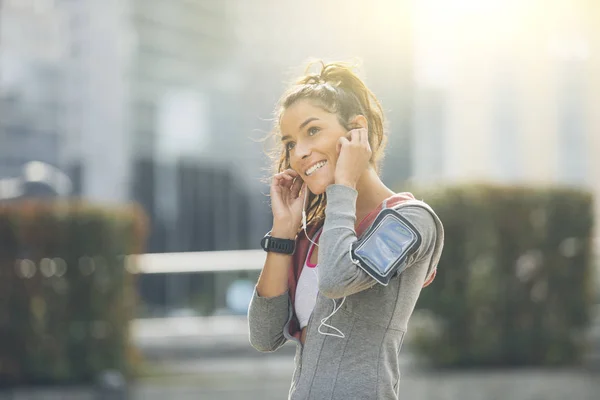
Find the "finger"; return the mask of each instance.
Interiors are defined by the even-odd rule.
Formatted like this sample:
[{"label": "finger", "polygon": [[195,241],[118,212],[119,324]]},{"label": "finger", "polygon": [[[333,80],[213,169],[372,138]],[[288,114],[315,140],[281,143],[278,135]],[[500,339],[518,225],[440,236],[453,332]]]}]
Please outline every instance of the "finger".
[{"label": "finger", "polygon": [[338,154],[340,153],[341,149],[343,146],[348,144],[349,142],[349,140],[345,137],[340,137],[337,144],[337,150]]},{"label": "finger", "polygon": [[289,188],[292,184],[292,178],[287,176],[283,174],[277,174],[274,178],[273,182],[273,186],[285,188]]},{"label": "finger", "polygon": [[281,178],[278,174],[276,175],[274,175],[271,182],[271,186],[278,186]]},{"label": "finger", "polygon": [[294,179],[288,175],[283,175],[280,185],[286,188],[291,188],[291,187],[293,184]]},{"label": "finger", "polygon": [[293,184],[294,180],[298,178],[299,177],[298,173],[293,170],[287,170],[283,172],[282,173],[282,174],[288,182],[290,186]]},{"label": "finger", "polygon": [[304,184],[304,183],[300,178],[296,178],[298,179],[295,179],[292,185],[291,190],[292,198],[296,199],[295,198],[299,197],[301,189],[303,188]]},{"label": "finger", "polygon": [[360,129],[360,140],[361,144],[367,145],[368,143],[368,131],[365,129]]},{"label": "finger", "polygon": [[274,176],[274,181],[279,183],[280,182],[289,181],[287,180],[292,181],[293,179],[292,177],[284,173],[279,173]]},{"label": "finger", "polygon": [[289,168],[282,172],[289,175],[293,177],[295,177],[299,176],[298,172],[291,168]]},{"label": "finger", "polygon": [[290,169],[291,170],[286,170],[277,174],[276,177],[278,177],[279,181],[278,182],[279,184],[287,187],[291,186],[291,185],[293,181],[298,175],[296,172]]},{"label": "finger", "polygon": [[361,134],[359,129],[356,129],[351,131],[351,142],[356,143],[360,143],[360,136]]},{"label": "finger", "polygon": [[276,174],[277,176],[280,175],[288,175],[294,177],[300,175],[292,168],[288,168],[286,169],[281,171]]},{"label": "finger", "polygon": [[294,176],[293,176],[287,172],[280,172],[282,173],[278,174],[281,178],[288,180],[293,180],[294,178]]}]

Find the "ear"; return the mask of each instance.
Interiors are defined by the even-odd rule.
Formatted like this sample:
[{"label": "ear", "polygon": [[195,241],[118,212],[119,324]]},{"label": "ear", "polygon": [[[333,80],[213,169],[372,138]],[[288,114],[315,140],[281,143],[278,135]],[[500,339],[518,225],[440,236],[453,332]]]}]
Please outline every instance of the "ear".
[{"label": "ear", "polygon": [[365,116],[363,115],[356,115],[350,120],[350,124],[349,124],[352,128],[353,129],[363,128],[364,129],[368,129],[368,122]]}]

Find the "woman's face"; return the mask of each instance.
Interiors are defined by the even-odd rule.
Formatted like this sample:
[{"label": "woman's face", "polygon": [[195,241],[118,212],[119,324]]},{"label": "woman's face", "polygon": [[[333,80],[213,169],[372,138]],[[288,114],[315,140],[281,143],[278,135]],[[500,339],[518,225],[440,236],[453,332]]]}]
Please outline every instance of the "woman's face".
[{"label": "woman's face", "polygon": [[295,170],[306,184],[311,192],[315,194],[324,193],[327,186],[335,182],[334,176],[335,168],[338,157],[337,145],[339,138],[347,134],[347,130],[339,123],[337,115],[328,112],[314,105],[308,100],[299,100],[284,111],[280,120],[281,138],[284,148],[288,155],[291,168]]}]

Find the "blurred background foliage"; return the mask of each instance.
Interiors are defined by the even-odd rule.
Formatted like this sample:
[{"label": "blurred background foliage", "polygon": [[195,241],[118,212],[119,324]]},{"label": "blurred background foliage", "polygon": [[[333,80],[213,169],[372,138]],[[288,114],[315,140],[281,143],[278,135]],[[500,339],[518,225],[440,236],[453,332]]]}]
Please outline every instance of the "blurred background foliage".
[{"label": "blurred background foliage", "polygon": [[28,201],[0,205],[0,380],[5,385],[55,383],[84,383],[93,381],[102,371],[115,370],[128,377],[133,373],[137,355],[131,345],[129,323],[135,314],[136,294],[133,260],[124,256],[141,252],[147,235],[147,224],[143,211],[137,207],[101,207],[78,202],[55,202]]},{"label": "blurred background foliage", "polygon": [[445,246],[435,282],[423,291],[417,306],[420,311],[426,311],[433,323],[415,333],[414,348],[431,364],[442,367],[504,367],[580,365],[583,356],[589,349],[585,337],[595,293],[592,238],[593,216],[593,199],[589,192],[575,189],[557,188],[513,187],[489,185],[466,185],[414,190],[416,195],[433,206],[445,225]]}]

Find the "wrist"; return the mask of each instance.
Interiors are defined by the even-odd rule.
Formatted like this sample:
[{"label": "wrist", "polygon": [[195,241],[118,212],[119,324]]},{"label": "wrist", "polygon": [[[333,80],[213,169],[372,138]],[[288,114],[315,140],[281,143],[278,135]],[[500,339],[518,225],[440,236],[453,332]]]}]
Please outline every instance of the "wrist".
[{"label": "wrist", "polygon": [[270,235],[277,238],[294,240],[296,238],[297,230],[290,229],[289,227],[284,227],[276,226],[274,225],[271,231]]},{"label": "wrist", "polygon": [[335,179],[335,184],[344,185],[356,190],[356,182],[355,182],[351,180],[339,178],[341,179]]},{"label": "wrist", "polygon": [[276,236],[271,231],[261,239],[260,245],[266,252],[287,255],[293,255],[295,251],[296,247],[296,243],[295,239]]}]

